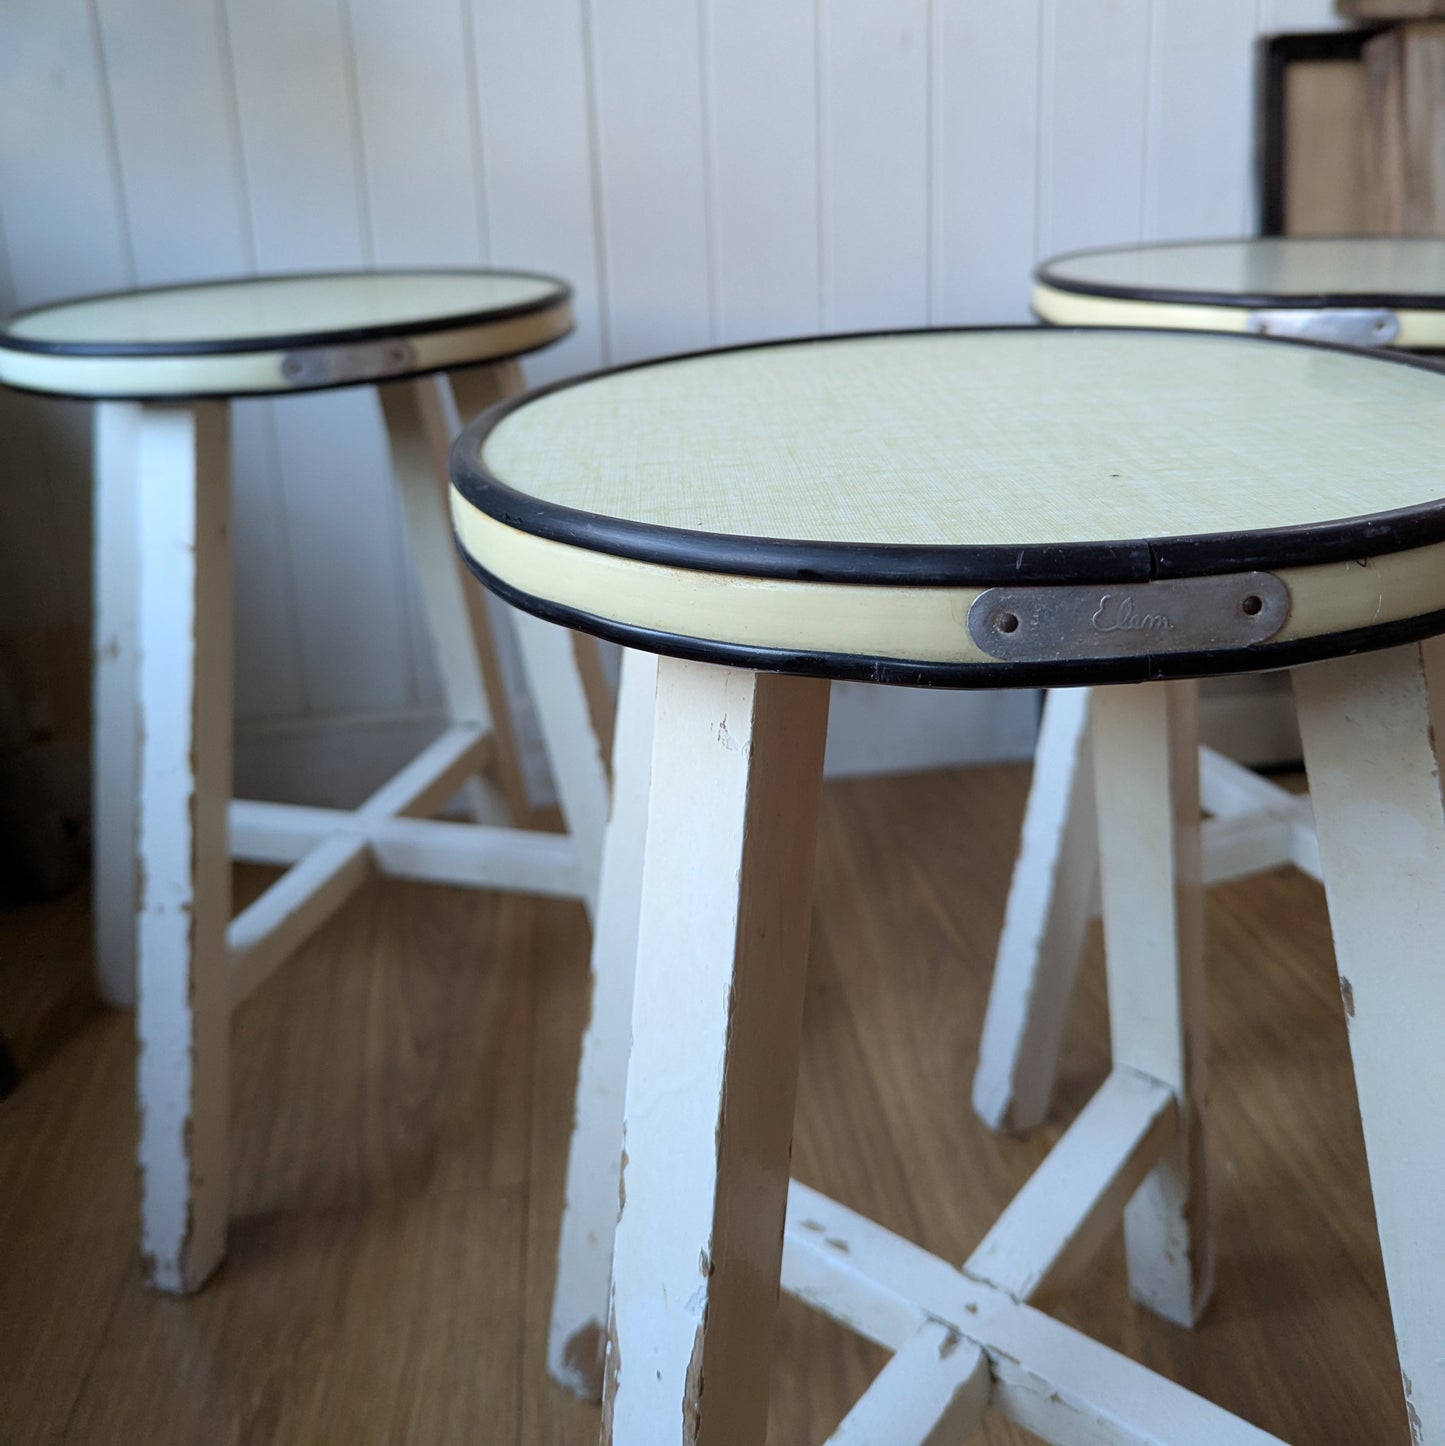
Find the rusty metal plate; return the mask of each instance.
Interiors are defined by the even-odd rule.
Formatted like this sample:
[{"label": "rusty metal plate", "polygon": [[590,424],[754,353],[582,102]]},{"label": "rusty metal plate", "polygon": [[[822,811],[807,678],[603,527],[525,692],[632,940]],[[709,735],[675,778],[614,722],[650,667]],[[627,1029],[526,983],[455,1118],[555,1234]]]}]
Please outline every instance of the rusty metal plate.
[{"label": "rusty metal plate", "polygon": [[969,609],[967,624],[971,638],[987,655],[1005,661],[1048,662],[1241,648],[1266,641],[1282,628],[1291,611],[1288,589],[1278,577],[1263,571],[1217,577],[1172,579],[1114,586],[999,587],[982,592]]}]

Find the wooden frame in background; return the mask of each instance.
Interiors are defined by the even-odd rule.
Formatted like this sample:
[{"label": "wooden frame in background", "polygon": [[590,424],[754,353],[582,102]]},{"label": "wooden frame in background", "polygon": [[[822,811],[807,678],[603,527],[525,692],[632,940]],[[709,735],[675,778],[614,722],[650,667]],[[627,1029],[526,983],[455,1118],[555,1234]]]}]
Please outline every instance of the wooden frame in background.
[{"label": "wooden frame in background", "polygon": [[1364,48],[1384,27],[1263,37],[1259,44],[1259,213],[1261,235],[1361,234],[1368,231],[1365,196],[1366,94]]}]

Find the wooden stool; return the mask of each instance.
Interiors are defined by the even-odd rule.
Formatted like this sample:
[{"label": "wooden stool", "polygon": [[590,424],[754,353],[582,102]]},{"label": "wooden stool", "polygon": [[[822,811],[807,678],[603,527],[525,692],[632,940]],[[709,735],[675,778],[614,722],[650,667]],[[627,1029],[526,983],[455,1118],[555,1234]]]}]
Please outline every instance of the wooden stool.
[{"label": "wooden stool", "polygon": [[[1193,1323],[1211,1291],[1194,676],[1293,667],[1403,1370],[1424,1441],[1445,1442],[1445,1368],[1437,1348],[1445,1275],[1445,1219],[1435,1198],[1445,1159],[1435,1102],[1445,1082],[1437,1023],[1445,1006],[1445,815],[1420,640],[1445,629],[1445,377],[1431,368],[1349,351],[1244,338],[1022,329],[825,339],[700,355],[610,372],[494,408],[453,449],[453,521],[475,572],[511,603],[661,656],[653,689],[628,654],[623,710],[654,698],[645,850],[635,891],[636,860],[610,839],[595,941],[637,933],[620,1199],[608,1325],[604,1441],[760,1444],[764,1434],[775,1301],[781,1286],[897,1353],[832,1438],[836,1443],[960,1441],[989,1406],[1054,1442],[1255,1443],[1272,1438],[1044,1315],[1027,1302],[1062,1282],[1124,1220],[1134,1296],[1174,1322]],[[1094,722],[1114,1071],[1041,1168],[959,1270],[787,1178],[829,678],[951,688],[1142,682],[1099,691]],[[649,755],[632,728],[618,727],[617,800],[635,810]],[[630,992],[632,962],[623,950],[595,955],[610,1002]]]},{"label": "wooden stool", "polygon": [[[1445,348],[1445,242],[1431,239],[1267,238],[1120,248],[1076,253],[1045,262],[1037,271],[1033,307],[1044,322],[1080,326],[1140,326],[1263,334],[1421,351]],[[1045,1118],[1052,1096],[1061,1042],[1089,918],[1097,909],[1098,869],[1087,736],[1090,699],[1087,689],[1049,694],[1035,757],[1035,769],[973,1084],[973,1109],[993,1129],[1028,1130]],[[1204,882],[1217,883],[1291,863],[1319,880],[1320,864],[1309,803],[1210,748],[1200,756],[1202,801],[1210,817],[1203,836]]]},{"label": "wooden stool", "polygon": [[[448,372],[466,417],[523,388],[517,356],[564,336],[571,326],[570,289],[553,278],[505,272],[433,271],[292,276],[176,287],[74,300],[18,315],[0,337],[0,380],[15,387],[96,401],[94,812],[97,964],[102,995],[116,1003],[138,1002],[142,1254],[151,1283],[175,1292],[196,1289],[223,1258],[227,1211],[228,1021],[231,1010],[374,873],[593,899],[608,801],[606,774],[568,634],[523,618],[518,640],[571,836],[427,819],[462,787],[479,818],[493,815],[478,771],[492,759],[503,765],[511,809],[526,805],[512,756],[494,745],[508,720],[484,613],[457,564],[446,511],[447,400],[440,372]],[[451,724],[441,737],[354,811],[231,801],[232,638],[228,399],[354,385],[376,385]],[[291,865],[280,880],[233,921],[230,900],[231,857]]]}]

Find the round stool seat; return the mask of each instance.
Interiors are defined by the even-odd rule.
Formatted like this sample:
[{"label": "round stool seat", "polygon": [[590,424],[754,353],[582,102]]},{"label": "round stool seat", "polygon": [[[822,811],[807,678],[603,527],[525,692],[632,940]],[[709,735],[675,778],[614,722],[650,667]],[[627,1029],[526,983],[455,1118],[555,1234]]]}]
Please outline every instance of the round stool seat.
[{"label": "round stool seat", "polygon": [[1445,240],[1430,238],[1247,238],[1245,239],[1122,247],[1075,252],[1045,261],[1036,271],[1032,307],[1041,319],[1059,325],[1167,327],[1173,329],[1249,332],[1424,351],[1445,347]]},{"label": "round stool seat", "polygon": [[545,389],[489,411],[461,436],[453,452],[453,516],[460,544],[480,578],[523,609],[648,650],[764,670],[956,687],[1140,680],[1284,666],[1445,631],[1445,374],[1406,359],[1312,345],[1213,335],[1026,328],[821,339],[709,353],[626,368]]},{"label": "round stool seat", "polygon": [[128,399],[223,397],[322,389],[418,375],[519,355],[562,337],[571,327],[571,293],[564,281],[523,272],[460,269],[350,272],[263,277],[163,287],[80,298],[19,313],[0,334],[0,382],[16,388],[87,398]]}]

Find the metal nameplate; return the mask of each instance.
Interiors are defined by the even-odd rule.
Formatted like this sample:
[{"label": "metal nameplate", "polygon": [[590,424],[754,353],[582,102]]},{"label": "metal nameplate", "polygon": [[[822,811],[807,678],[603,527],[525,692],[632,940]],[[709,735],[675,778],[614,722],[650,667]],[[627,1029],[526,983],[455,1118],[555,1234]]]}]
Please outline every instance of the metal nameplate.
[{"label": "metal nameplate", "polygon": [[989,656],[1006,661],[1050,662],[1203,651],[1247,646],[1269,640],[1284,626],[1290,611],[1289,591],[1279,578],[1263,571],[1216,577],[1157,580],[1130,585],[999,587],[982,592],[970,607],[966,623],[972,640]]},{"label": "metal nameplate", "polygon": [[362,383],[405,372],[415,365],[415,350],[408,340],[396,338],[388,340],[327,347],[300,348],[286,354],[280,367],[287,384],[299,387],[331,386]]},{"label": "metal nameplate", "polygon": [[1273,308],[1252,311],[1246,323],[1246,331],[1269,336],[1306,339],[1369,347],[1385,346],[1394,341],[1399,331],[1399,321],[1394,312],[1386,308]]}]

